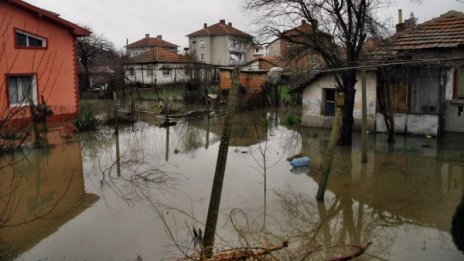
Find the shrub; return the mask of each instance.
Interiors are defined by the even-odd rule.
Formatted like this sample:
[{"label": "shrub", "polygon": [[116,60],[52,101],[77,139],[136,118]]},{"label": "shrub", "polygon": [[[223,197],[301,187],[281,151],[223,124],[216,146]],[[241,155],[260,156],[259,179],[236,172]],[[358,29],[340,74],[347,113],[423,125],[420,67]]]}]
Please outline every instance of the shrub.
[{"label": "shrub", "polygon": [[74,122],[74,127],[80,132],[92,131],[96,130],[99,124],[99,120],[94,116],[92,112],[87,111],[87,112],[82,113]]},{"label": "shrub", "polygon": [[293,126],[300,123],[300,119],[297,115],[293,114],[287,114],[284,119],[284,121],[285,125],[289,126]]}]

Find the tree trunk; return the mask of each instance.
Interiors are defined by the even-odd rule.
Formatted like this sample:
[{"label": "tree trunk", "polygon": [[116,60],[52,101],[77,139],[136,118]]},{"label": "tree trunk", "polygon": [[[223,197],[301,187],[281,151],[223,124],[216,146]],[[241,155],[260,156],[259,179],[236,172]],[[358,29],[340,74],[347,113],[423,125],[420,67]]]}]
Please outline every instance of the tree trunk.
[{"label": "tree trunk", "polygon": [[84,69],[84,90],[88,90],[90,89],[90,85],[89,70],[89,66],[87,62],[88,61],[83,61],[83,64],[82,62]]},{"label": "tree trunk", "polygon": [[344,97],[343,118],[343,122],[342,131],[340,139],[340,145],[347,146],[352,146],[352,136],[354,120],[353,117],[353,112],[355,99],[355,95],[356,91],[354,87],[356,83],[356,70],[351,70],[346,73],[343,82]]},{"label": "tree trunk", "polygon": [[217,159],[215,172],[209,205],[204,237],[202,243],[208,257],[211,255],[215,237],[217,223],[222,191],[224,177],[231,131],[231,126],[234,113],[238,102],[239,80],[239,67],[235,67],[232,77],[232,88],[229,94],[228,106],[224,122],[223,131]]},{"label": "tree trunk", "polygon": [[392,108],[391,103],[391,99],[389,87],[384,78],[385,77],[383,72],[379,72],[377,75],[379,84],[378,85],[377,96],[379,111],[384,117],[384,123],[386,127],[388,135],[387,143],[394,143],[395,140],[394,135],[394,122]]}]

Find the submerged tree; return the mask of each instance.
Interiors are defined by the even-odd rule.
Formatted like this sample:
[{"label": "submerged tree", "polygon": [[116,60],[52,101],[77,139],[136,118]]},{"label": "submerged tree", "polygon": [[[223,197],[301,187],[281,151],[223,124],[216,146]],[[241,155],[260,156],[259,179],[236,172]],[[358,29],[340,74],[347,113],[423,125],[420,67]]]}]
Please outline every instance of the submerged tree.
[{"label": "submerged tree", "polygon": [[[343,145],[352,145],[353,114],[355,95],[356,71],[353,67],[359,66],[364,43],[368,36],[378,36],[383,29],[379,13],[391,1],[387,0],[246,0],[245,8],[259,14],[256,20],[260,27],[263,37],[270,38],[276,37],[286,41],[291,44],[294,58],[302,57],[310,53],[318,54],[328,69],[345,68],[336,72],[335,76],[338,91],[344,93],[343,126],[339,143]],[[285,30],[293,27],[296,21],[301,20],[309,22],[310,26],[294,28],[290,30]]]}]

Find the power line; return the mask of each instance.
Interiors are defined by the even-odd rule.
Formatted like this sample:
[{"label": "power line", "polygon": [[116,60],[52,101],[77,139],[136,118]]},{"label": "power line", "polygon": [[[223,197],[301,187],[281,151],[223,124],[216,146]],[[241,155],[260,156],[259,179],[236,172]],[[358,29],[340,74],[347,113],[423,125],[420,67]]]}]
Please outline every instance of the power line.
[{"label": "power line", "polygon": [[338,72],[343,71],[361,69],[365,69],[382,67],[386,67],[400,65],[406,65],[421,64],[425,63],[442,62],[448,61],[463,60],[464,62],[464,57],[455,57],[453,58],[439,58],[431,59],[403,61],[394,61],[389,63],[366,65],[355,66],[349,67],[342,67],[329,69],[321,70],[314,70],[315,73]]}]

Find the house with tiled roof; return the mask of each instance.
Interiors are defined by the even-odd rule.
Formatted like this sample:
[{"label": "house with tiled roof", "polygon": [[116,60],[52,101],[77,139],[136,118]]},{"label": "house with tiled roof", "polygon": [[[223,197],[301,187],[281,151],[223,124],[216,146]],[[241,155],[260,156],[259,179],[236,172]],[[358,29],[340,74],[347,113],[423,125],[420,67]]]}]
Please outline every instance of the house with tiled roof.
[{"label": "house with tiled roof", "polygon": [[230,22],[226,24],[225,20],[221,19],[218,23],[209,26],[205,23],[202,29],[199,30],[187,35],[189,39],[189,49],[191,54],[195,56],[197,60],[203,63],[214,65],[226,66],[241,65],[252,59],[255,49],[252,43],[253,37],[250,35],[232,26]]},{"label": "house with tiled roof", "polygon": [[[446,132],[464,132],[464,13],[456,11],[450,11],[445,14],[416,26],[410,23],[401,21],[397,26],[397,33],[382,44],[370,52],[367,60],[371,63],[386,64],[394,64],[391,66],[378,68],[378,90],[391,92],[391,111],[393,112],[394,130],[398,132],[421,134],[442,135]],[[377,130],[381,131],[385,130],[386,123],[383,116],[377,118]],[[382,100],[378,104],[386,104]]]},{"label": "house with tiled roof", "polygon": [[187,56],[179,54],[169,49],[159,47],[153,48],[129,59],[124,65],[126,77],[129,83],[135,83],[139,85],[156,85],[176,83],[185,82],[195,77],[193,68],[196,63],[196,61]]},{"label": "house with tiled roof", "polygon": [[[455,11],[451,11],[429,21],[416,25],[410,20],[402,21],[396,26],[397,32],[392,36],[382,41],[375,38],[369,38],[364,46],[365,51],[361,65],[366,66],[367,104],[367,128],[372,131],[402,133],[421,135],[442,136],[446,132],[464,132],[464,13]],[[335,72],[320,70],[293,91],[302,91],[302,124],[311,127],[330,127],[333,120],[337,83],[332,74]],[[357,75],[355,99],[353,114],[354,122],[354,128],[360,129],[361,125],[362,106],[361,99],[361,71]]]},{"label": "house with tiled roof", "polygon": [[285,69],[293,71],[302,71],[307,72],[316,69],[320,69],[323,64],[323,60],[317,53],[313,52],[307,48],[303,51],[300,45],[294,42],[304,42],[306,36],[315,33],[321,33],[317,28],[317,24],[313,29],[313,25],[304,20],[302,20],[300,25],[285,31],[276,39],[270,43],[267,47],[266,55],[270,57],[277,57],[285,61]]},{"label": "house with tiled roof", "polygon": [[78,103],[79,96],[77,70],[76,47],[75,49],[76,38],[91,35],[90,31],[66,20],[56,14],[20,0],[10,0],[8,1],[0,1],[0,28],[1,36],[0,47],[0,129],[4,127],[4,123],[21,121],[31,117],[29,107],[31,101],[35,106],[45,101],[54,113],[49,119],[59,121],[73,119],[77,116],[79,108]]},{"label": "house with tiled roof", "polygon": [[153,48],[164,48],[169,50],[173,52],[177,52],[179,46],[177,45],[164,40],[163,39],[162,35],[157,35],[156,39],[155,37],[150,37],[150,34],[146,34],[144,38],[130,44],[126,45],[127,54],[130,58],[134,57],[148,51]]}]

